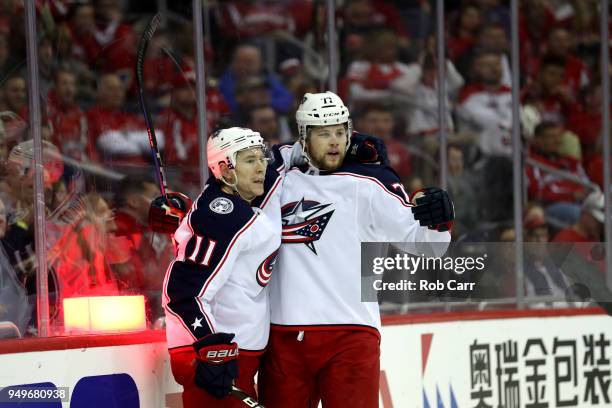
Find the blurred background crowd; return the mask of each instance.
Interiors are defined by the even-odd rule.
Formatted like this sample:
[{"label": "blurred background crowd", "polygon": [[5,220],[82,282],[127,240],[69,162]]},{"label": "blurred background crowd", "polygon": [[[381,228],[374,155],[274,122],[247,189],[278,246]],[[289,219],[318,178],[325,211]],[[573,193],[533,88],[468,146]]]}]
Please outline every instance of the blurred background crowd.
[{"label": "blurred background crowd", "polygon": [[[439,124],[448,135],[448,184],[458,216],[452,235],[457,242],[513,242],[512,119],[509,0],[445,0],[445,61],[436,60],[435,0],[336,0],[334,42],[329,44],[325,0],[207,0],[204,14],[207,130],[228,126],[245,126],[260,132],[268,144],[293,141],[297,135],[294,114],[303,93],[328,90],[328,47],[338,54],[337,91],[350,108],[355,130],[385,139],[391,164],[410,191],[440,183]],[[146,217],[150,201],[159,194],[144,122],[138,105],[134,66],[138,40],[151,15],[161,10],[163,22],[151,41],[144,65],[145,93],[154,115],[156,130],[171,189],[186,192],[194,199],[200,188],[192,1],[80,0],[36,0],[39,94],[41,103],[46,219],[46,244],[53,318],[60,322],[59,299],[75,295],[102,295],[112,293],[145,293],[151,322],[161,315],[160,302],[163,275],[173,250],[170,238],[149,232]],[[600,65],[599,0],[519,0],[521,134],[523,139],[524,233],[525,242],[603,242],[602,90]],[[27,296],[35,296],[35,268],[32,143],[29,115],[24,0],[2,0],[0,6],[0,256],[4,270],[11,267],[17,283],[0,285],[0,298],[2,287],[23,287]],[[564,287],[540,265],[526,270],[527,293],[554,294]],[[438,65],[445,65],[447,115],[440,121],[438,109]]]}]

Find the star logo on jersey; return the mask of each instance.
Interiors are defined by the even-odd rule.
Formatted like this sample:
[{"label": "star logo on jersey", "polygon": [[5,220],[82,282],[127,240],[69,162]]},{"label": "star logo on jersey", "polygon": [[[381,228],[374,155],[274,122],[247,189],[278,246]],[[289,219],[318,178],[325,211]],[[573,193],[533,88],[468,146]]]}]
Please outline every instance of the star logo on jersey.
[{"label": "star logo on jersey", "polygon": [[202,318],[198,318],[196,317],[194,321],[195,322],[190,325],[192,326],[194,331],[198,328],[199,328],[203,327],[201,323],[203,319]]},{"label": "star logo on jersey", "polygon": [[323,204],[302,198],[300,201],[289,203],[283,206],[281,210],[282,214],[282,243],[304,243],[313,253],[317,254],[314,243],[320,239],[334,211],[330,204]]}]

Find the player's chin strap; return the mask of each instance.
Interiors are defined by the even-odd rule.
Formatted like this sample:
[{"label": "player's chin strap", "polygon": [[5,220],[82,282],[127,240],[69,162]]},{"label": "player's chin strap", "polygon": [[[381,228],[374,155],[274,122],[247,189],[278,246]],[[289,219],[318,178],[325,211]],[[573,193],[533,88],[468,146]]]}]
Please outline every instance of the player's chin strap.
[{"label": "player's chin strap", "polygon": [[226,180],[223,176],[222,174],[220,177],[220,181],[224,184],[232,189],[233,193],[239,196],[240,198],[249,203],[252,201],[247,199],[241,195],[237,187],[238,179],[238,177],[235,170],[233,168],[232,170],[234,175],[235,181],[236,182],[232,183]]}]

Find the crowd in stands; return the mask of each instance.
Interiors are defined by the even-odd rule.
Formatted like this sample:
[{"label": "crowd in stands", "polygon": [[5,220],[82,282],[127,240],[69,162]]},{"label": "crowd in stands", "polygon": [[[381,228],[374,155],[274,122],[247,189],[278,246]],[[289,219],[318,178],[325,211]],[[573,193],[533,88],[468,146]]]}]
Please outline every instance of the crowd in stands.
[{"label": "crowd in stands", "polygon": [[[327,48],[333,47],[339,56],[338,93],[350,107],[355,130],[384,139],[391,164],[410,191],[439,182],[440,124],[448,138],[448,184],[458,216],[452,236],[459,241],[512,241],[512,196],[512,77],[510,55],[510,12],[508,0],[446,0],[446,61],[436,60],[434,0],[336,0],[336,43],[328,44],[325,0],[248,1],[222,0],[209,2],[205,31],[207,131],[234,124],[258,130],[269,144],[293,141],[297,137],[293,115],[303,93],[325,90],[328,75]],[[150,319],[160,316],[160,289],[165,266],[173,254],[170,239],[148,231],[146,215],[149,203],[158,193],[144,119],[139,109],[134,68],[138,39],[156,7],[132,0],[36,0],[39,87],[44,145],[47,254],[52,286],[58,298],[74,295],[135,292],[148,294]],[[602,124],[602,75],[599,57],[599,0],[521,0],[519,13],[521,134],[524,148],[525,240],[532,242],[595,242],[603,240],[602,195],[596,190],[603,187]],[[0,1],[0,257],[6,257],[30,296],[35,293],[35,281],[32,140],[28,96],[24,8],[24,0]],[[144,69],[144,92],[153,113],[157,137],[172,189],[198,195],[200,185],[195,63],[191,1],[166,2],[170,11],[150,42]],[[447,114],[439,120],[438,66],[445,66]]]}]

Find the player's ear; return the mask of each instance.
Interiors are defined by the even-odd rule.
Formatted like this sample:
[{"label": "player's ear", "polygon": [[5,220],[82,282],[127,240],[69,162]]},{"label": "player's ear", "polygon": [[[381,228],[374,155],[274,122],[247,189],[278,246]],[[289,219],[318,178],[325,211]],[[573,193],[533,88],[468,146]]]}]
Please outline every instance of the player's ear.
[{"label": "player's ear", "polygon": [[221,177],[225,180],[226,180],[230,181],[234,179],[234,174],[233,172],[226,163],[220,163],[219,167],[221,171]]}]

